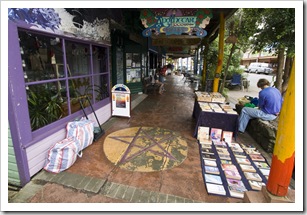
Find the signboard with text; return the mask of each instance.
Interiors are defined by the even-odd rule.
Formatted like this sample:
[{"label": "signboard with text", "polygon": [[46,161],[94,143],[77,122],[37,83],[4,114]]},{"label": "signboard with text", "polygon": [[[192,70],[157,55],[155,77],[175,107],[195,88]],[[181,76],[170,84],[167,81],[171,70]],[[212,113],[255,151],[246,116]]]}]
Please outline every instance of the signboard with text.
[{"label": "signboard with text", "polygon": [[201,9],[155,9],[144,9],[141,11],[140,18],[144,27],[147,28],[141,33],[146,37],[150,37],[153,33],[156,35],[163,33],[166,35],[180,35],[184,34],[195,35],[199,37],[205,37],[208,33],[204,30],[209,23],[211,18],[213,17],[211,9],[205,9],[201,8]]}]

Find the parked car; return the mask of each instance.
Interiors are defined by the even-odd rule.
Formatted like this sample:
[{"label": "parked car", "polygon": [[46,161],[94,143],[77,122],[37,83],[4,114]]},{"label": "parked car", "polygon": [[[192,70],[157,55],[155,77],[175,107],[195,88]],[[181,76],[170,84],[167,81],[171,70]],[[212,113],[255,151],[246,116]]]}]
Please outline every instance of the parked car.
[{"label": "parked car", "polygon": [[254,62],[256,63],[251,63],[248,68],[248,72],[251,73],[256,73],[256,74],[260,73],[267,74],[267,75],[273,73],[273,70],[268,63],[262,63]]}]

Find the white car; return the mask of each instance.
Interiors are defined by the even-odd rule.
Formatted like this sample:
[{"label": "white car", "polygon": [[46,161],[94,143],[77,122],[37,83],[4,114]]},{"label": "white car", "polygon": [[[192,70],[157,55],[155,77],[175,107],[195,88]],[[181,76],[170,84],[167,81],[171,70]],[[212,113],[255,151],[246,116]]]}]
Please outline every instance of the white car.
[{"label": "white car", "polygon": [[273,71],[273,70],[269,65],[268,63],[262,63],[254,62],[256,63],[251,63],[248,68],[248,72],[251,73],[257,73],[255,74],[262,73],[267,74],[267,75],[272,73]]}]

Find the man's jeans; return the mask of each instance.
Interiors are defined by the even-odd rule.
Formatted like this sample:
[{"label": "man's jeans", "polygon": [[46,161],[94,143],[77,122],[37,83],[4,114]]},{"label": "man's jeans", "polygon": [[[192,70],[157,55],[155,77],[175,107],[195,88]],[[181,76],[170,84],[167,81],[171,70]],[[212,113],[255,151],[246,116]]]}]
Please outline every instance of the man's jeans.
[{"label": "man's jeans", "polygon": [[241,132],[244,132],[250,119],[257,118],[259,118],[265,120],[272,120],[276,119],[277,116],[272,114],[268,114],[257,108],[244,107],[241,111],[241,113],[239,117],[239,126],[238,130]]}]

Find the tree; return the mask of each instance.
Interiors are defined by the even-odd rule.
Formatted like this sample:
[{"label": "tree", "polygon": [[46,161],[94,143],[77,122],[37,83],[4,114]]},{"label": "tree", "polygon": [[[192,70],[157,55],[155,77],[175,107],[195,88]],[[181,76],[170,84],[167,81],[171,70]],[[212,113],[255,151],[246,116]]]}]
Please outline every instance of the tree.
[{"label": "tree", "polygon": [[[245,42],[248,36],[252,37],[249,40],[253,50],[256,51],[262,51],[264,48],[270,52],[276,51],[278,54],[278,67],[276,77],[275,87],[280,90],[283,94],[286,90],[288,82],[290,75],[290,70],[294,55],[295,39],[295,8],[247,8],[242,10],[242,24],[243,28],[240,30],[242,38]],[[284,71],[284,57],[286,54],[286,65]]]}]

